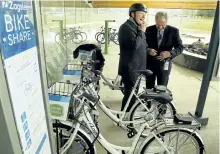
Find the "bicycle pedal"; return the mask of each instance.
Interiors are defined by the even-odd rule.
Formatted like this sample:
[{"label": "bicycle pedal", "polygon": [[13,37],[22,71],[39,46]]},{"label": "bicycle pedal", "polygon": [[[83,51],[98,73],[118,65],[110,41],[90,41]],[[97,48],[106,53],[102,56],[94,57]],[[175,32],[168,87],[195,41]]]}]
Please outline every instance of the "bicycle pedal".
[{"label": "bicycle pedal", "polygon": [[129,123],[126,127],[132,131],[133,129],[133,128]]},{"label": "bicycle pedal", "polygon": [[134,131],[130,131],[127,135],[128,138],[133,138],[135,135]]}]

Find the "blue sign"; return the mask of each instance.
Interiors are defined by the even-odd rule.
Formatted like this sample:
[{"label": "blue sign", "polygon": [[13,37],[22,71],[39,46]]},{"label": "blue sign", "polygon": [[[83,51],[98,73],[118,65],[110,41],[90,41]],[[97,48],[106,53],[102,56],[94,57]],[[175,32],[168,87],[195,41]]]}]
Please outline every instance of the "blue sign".
[{"label": "blue sign", "polygon": [[28,122],[27,121],[23,124],[23,129],[25,133],[28,128]]},{"label": "blue sign", "polygon": [[21,120],[23,124],[26,119],[27,119],[26,112],[23,112],[22,116],[21,114]]},{"label": "blue sign", "polygon": [[[49,140],[47,136],[48,132],[43,102],[41,79],[40,77],[36,41],[33,11],[32,5],[33,1],[32,0],[14,1],[7,0],[3,1],[0,1],[0,18],[1,22],[0,27],[0,54],[3,58],[5,69],[7,75],[8,85],[11,97],[13,109],[18,131],[20,135],[20,140],[23,151],[24,154],[42,153],[41,150],[47,154],[51,154],[51,150]],[[35,109],[35,103],[39,103],[38,104]]]},{"label": "blue sign", "polygon": [[1,46],[3,53],[3,58],[6,59],[18,54],[31,48],[35,46],[36,46],[35,32],[35,28],[32,20],[31,22],[29,18],[33,18],[32,7],[32,1],[0,1],[0,19],[1,23],[0,34],[0,40]]}]

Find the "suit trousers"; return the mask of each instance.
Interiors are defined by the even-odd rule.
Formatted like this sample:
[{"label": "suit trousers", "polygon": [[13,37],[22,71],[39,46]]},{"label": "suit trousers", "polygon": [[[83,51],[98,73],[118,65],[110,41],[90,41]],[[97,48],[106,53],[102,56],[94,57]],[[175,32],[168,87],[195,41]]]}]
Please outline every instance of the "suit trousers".
[{"label": "suit trousers", "polygon": [[147,66],[147,68],[151,70],[154,73],[151,76],[147,77],[146,86],[147,90],[148,89],[154,88],[155,84],[155,80],[157,79],[157,85],[163,85],[167,87],[172,66],[172,61],[170,60],[169,62],[168,69],[164,69],[165,62],[152,63]]},{"label": "suit trousers", "polygon": [[[123,111],[126,104],[131,93],[134,86],[135,86],[136,80],[137,78],[133,76],[135,75],[130,73],[132,72],[124,74],[122,76],[122,81],[124,85],[124,96],[122,102],[121,111]],[[134,96],[133,96],[126,111],[127,112],[129,112],[132,107],[134,104],[136,100]],[[139,83],[136,89],[135,88],[135,93],[137,93],[139,88]]]}]

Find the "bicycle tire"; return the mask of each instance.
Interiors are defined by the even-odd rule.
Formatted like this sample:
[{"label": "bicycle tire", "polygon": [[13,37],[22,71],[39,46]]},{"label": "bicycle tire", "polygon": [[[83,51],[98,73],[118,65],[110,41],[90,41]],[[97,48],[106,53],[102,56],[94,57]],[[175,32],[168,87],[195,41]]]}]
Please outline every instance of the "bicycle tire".
[{"label": "bicycle tire", "polygon": [[81,32],[82,38],[83,38],[82,42],[86,41],[87,39],[87,34],[85,32]]},{"label": "bicycle tire", "polygon": [[101,32],[97,32],[95,35],[95,38],[98,42],[97,37],[98,35],[102,33]]},{"label": "bicycle tire", "polygon": [[[169,133],[176,132],[184,134],[182,133],[184,133],[188,135],[192,136],[192,137],[199,147],[197,149],[197,154],[203,154],[204,152],[204,146],[203,142],[197,133],[193,132],[188,129],[182,128],[173,128],[166,130],[162,130],[158,133],[155,135],[159,137],[162,136],[166,136],[164,135]],[[153,135],[150,139],[146,139],[143,143],[140,149],[140,154],[148,154],[144,152],[149,148],[151,144],[155,139],[155,138]],[[174,151],[174,153],[178,153],[178,151]],[[184,148],[184,152],[185,151],[188,149]],[[153,153],[158,153],[156,152],[155,152]],[[189,153],[191,154],[190,151]],[[152,151],[151,152],[152,154]]]},{"label": "bicycle tire", "polygon": [[105,37],[104,33],[100,33],[97,37],[98,44],[99,43],[104,44],[105,42]]},{"label": "bicycle tire", "polygon": [[[84,37],[80,34],[82,33],[74,33],[74,37],[72,37],[72,41],[76,44],[80,44],[82,42],[83,38]],[[76,37],[76,41],[75,39]]]},{"label": "bicycle tire", "polygon": [[[89,151],[88,151],[84,154],[96,154],[94,146],[90,140],[79,130],[77,133],[77,137],[78,136],[82,139],[84,140],[88,147]],[[71,127],[67,125],[61,124],[63,123],[58,123],[58,129],[67,129],[65,130],[69,131],[73,128],[72,127]],[[71,152],[71,153],[68,152],[72,149],[70,148],[67,152],[67,154],[75,154]],[[63,145],[65,144],[65,141],[61,141]],[[65,137],[69,137],[67,136],[66,136],[63,134]],[[78,140],[75,142],[79,142]],[[74,129],[72,131],[73,133]]]},{"label": "bicycle tire", "polygon": [[58,45],[60,41],[60,34],[58,32],[55,36],[55,41]]},{"label": "bicycle tire", "polygon": [[[130,117],[130,121],[135,121],[135,118],[134,118],[136,111],[138,108],[139,107],[142,105],[140,102],[133,104],[136,106],[132,107]],[[167,110],[168,108],[172,111],[170,111],[171,115],[172,118],[176,113],[176,110],[174,106],[171,102],[170,102],[166,104]],[[137,127],[135,127],[135,126],[132,122],[131,125],[137,133],[139,131]],[[148,135],[143,133],[141,133],[143,134],[140,136],[145,137]],[[145,102],[146,105],[148,108],[148,104],[146,104],[147,103],[149,102]]]},{"label": "bicycle tire", "polygon": [[117,32],[113,37],[114,38],[113,41],[116,45],[119,45],[118,34]]}]

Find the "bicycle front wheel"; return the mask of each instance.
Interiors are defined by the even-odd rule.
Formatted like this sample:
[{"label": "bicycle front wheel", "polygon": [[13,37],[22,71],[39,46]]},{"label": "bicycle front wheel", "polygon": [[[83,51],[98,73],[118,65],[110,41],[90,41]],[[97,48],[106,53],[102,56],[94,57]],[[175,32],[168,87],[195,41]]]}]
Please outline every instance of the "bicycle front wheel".
[{"label": "bicycle front wheel", "polygon": [[105,37],[104,33],[100,33],[97,37],[98,44],[99,43],[104,44],[105,42]]},{"label": "bicycle front wheel", "polygon": [[82,38],[83,38],[82,42],[86,41],[87,39],[87,34],[85,32],[81,32]]},{"label": "bicycle front wheel", "polygon": [[[70,147],[66,153],[69,154],[96,154],[94,146],[90,140],[89,140],[85,134],[80,131],[78,131],[74,140]],[[59,143],[60,143],[59,147],[62,148],[69,139],[71,134],[74,130],[75,129],[71,127],[63,124],[61,123],[58,124],[59,136]],[[70,132],[71,130],[71,133],[61,133],[64,132]],[[55,132],[55,127],[54,130]]]},{"label": "bicycle front wheel", "polygon": [[[204,148],[204,147],[203,143],[198,134],[192,131],[192,130],[177,128],[173,128],[171,129],[162,131],[155,135],[163,142],[163,143],[171,154],[203,154]],[[148,140],[144,141],[141,147],[140,148],[140,154],[166,154],[168,153],[159,141],[153,136]]]}]

